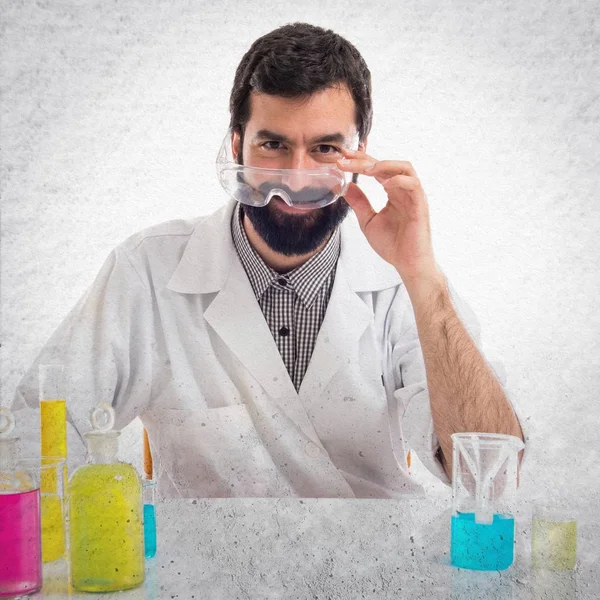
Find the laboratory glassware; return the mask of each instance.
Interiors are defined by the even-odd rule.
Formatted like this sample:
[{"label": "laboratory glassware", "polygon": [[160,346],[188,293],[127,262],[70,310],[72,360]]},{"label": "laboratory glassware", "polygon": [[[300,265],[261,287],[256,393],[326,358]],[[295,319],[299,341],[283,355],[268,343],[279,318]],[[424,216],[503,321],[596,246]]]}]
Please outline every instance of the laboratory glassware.
[{"label": "laboratory glassware", "polygon": [[479,570],[502,570],[508,568],[514,561],[514,504],[517,485],[518,453],[524,446],[523,442],[515,436],[486,433],[457,433],[452,435],[453,445],[452,507],[451,528],[451,562],[456,567]]},{"label": "laboratory glassware", "polygon": [[114,423],[114,410],[108,404],[100,404],[92,411],[91,419],[94,430],[84,434],[88,445],[88,463],[75,471],[69,480],[69,500],[71,579],[73,587],[81,591],[102,592],[123,590],[139,586],[144,580],[144,550],[142,496],[141,478],[134,467],[117,459],[119,431],[112,430]]}]

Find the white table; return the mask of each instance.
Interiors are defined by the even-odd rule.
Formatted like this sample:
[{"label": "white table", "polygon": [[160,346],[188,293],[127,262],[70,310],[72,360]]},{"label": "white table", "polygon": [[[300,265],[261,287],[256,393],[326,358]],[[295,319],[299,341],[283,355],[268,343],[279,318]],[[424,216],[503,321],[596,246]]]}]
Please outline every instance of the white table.
[{"label": "white table", "polygon": [[525,514],[517,516],[515,564],[504,572],[481,572],[456,569],[449,564],[450,499],[370,500],[291,499],[248,499],[174,500],[157,504],[158,552],[156,557],[147,561],[145,584],[137,589],[111,594],[69,593],[65,562],[46,565],[44,590],[31,597],[52,600],[60,598],[116,600],[185,600],[279,598],[316,600],[358,598],[485,600],[529,599],[596,600],[600,597],[600,528],[592,519],[594,512],[589,506],[578,510],[578,565],[574,572],[556,573],[532,570],[530,566],[530,516]]}]

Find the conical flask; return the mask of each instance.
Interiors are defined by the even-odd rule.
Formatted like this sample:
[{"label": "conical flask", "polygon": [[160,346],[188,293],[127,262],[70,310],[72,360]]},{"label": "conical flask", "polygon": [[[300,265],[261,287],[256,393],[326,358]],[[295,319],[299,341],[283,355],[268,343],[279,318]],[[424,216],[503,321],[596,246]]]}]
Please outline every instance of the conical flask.
[{"label": "conical flask", "polygon": [[73,587],[81,591],[100,592],[123,590],[139,586],[144,580],[144,550],[141,477],[131,465],[117,460],[119,431],[112,430],[114,423],[114,411],[109,405],[100,404],[92,411],[91,420],[94,430],[85,434],[88,447],[88,463],[76,470],[70,478],[69,491],[71,577]]},{"label": "conical flask", "polygon": [[453,445],[453,472],[452,483],[453,493],[451,527],[451,559],[454,566],[471,569],[486,570],[500,570],[508,568],[514,560],[514,502],[517,485],[518,452],[524,448],[523,442],[515,436],[487,433],[461,433],[452,435]]}]

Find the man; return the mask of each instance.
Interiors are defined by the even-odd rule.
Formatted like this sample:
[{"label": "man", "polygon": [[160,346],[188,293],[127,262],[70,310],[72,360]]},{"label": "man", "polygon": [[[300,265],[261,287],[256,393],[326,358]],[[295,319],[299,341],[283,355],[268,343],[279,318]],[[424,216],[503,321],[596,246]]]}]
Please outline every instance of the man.
[{"label": "man", "polygon": [[[300,23],[279,28],[255,41],[237,68],[230,101],[231,129],[223,145],[236,163],[222,162],[221,182],[236,200],[214,214],[188,222],[170,222],[135,235],[113,251],[90,290],[55,333],[17,390],[15,406],[37,406],[37,364],[55,362],[65,364],[69,419],[79,433],[89,429],[88,410],[99,401],[111,401],[121,428],[139,415],[149,435],[163,495],[215,496],[395,497],[420,490],[406,468],[410,449],[445,482],[451,474],[451,433],[462,431],[487,431],[523,436],[518,421],[499,383],[455,309],[455,301],[433,257],[426,196],[410,162],[376,159],[366,152],[372,114],[369,70],[355,47],[331,31]],[[314,172],[355,174],[343,196],[329,183],[322,208],[294,207],[310,195]],[[378,180],[387,196],[388,203],[378,214],[356,183],[358,174]],[[361,230],[344,220],[351,207]],[[279,179],[276,189],[265,173]]]}]

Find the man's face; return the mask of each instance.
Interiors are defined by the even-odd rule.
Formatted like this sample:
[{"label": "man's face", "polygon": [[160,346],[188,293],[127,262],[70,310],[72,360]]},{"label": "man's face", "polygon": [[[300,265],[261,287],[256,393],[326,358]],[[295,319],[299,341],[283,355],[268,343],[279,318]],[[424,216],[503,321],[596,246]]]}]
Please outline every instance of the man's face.
[{"label": "man's face", "polygon": [[[283,169],[311,168],[332,165],[342,156],[340,151],[342,147],[357,149],[358,137],[355,121],[355,103],[345,86],[318,92],[307,98],[291,99],[252,92],[250,99],[250,118],[246,126],[242,145],[238,134],[234,133],[232,139],[233,152],[238,162],[250,166]],[[244,206],[243,210],[258,234],[273,251],[289,256],[307,254],[318,248],[331,234],[348,213],[349,207],[343,198],[325,207],[308,211],[290,207],[282,199],[274,197],[265,207]],[[301,189],[306,183],[291,178],[289,185],[293,189]]]}]

